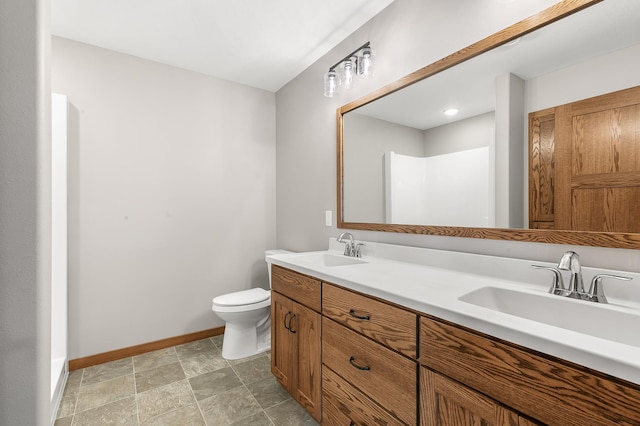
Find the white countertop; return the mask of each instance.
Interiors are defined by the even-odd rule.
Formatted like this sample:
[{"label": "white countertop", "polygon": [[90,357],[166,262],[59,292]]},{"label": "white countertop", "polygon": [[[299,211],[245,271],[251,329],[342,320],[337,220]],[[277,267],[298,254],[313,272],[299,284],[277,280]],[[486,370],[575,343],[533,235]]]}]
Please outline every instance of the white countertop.
[{"label": "white countertop", "polygon": [[[532,261],[366,242],[362,258],[366,263],[342,266],[325,266],[303,260],[308,253],[281,254],[265,257],[268,262],[369,295],[379,297],[402,306],[437,317],[522,346],[609,374],[640,385],[640,347],[596,337],[489,309],[459,300],[461,296],[483,287],[500,287],[541,294],[547,294],[552,274],[530,268],[533,263],[551,266],[555,265]],[[640,274],[627,272],[583,268],[585,286],[596,273],[611,273],[633,277],[632,285],[618,287],[613,283],[606,288],[610,304],[601,308],[636,312],[640,312]],[[342,245],[330,239],[328,251],[318,252],[342,255]],[[611,327],[630,327],[640,333],[640,322],[636,324],[612,324]],[[585,301],[575,301],[575,303],[594,303]]]}]

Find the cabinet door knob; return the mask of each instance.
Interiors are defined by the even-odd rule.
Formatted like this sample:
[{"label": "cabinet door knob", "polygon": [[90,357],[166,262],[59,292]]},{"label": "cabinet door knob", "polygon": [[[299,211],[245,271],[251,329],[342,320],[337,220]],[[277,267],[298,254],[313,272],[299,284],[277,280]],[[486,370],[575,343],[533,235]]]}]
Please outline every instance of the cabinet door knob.
[{"label": "cabinet door knob", "polygon": [[363,316],[357,315],[354,309],[350,309],[349,314],[353,317],[362,320],[366,320],[366,321],[370,320],[370,316],[368,315]]},{"label": "cabinet door knob", "polygon": [[349,360],[350,364],[356,368],[363,371],[367,371],[371,369],[370,368],[369,366],[361,366],[355,363],[355,357],[351,356]]}]

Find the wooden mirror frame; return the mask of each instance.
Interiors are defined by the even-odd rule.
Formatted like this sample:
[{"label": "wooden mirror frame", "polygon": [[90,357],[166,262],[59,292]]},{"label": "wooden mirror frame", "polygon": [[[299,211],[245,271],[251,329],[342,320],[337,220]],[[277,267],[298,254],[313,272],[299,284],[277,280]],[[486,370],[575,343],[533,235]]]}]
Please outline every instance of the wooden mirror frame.
[{"label": "wooden mirror frame", "polygon": [[636,249],[640,249],[640,233],[600,232],[560,230],[484,228],[390,224],[351,222],[344,222],[343,191],[344,164],[343,151],[343,115],[348,112],[454,66],[510,41],[518,38],[572,14],[606,0],[564,0],[541,12],[523,20],[444,58],[420,69],[357,100],[338,108],[337,113],[337,206],[338,216],[337,227],[347,229],[459,237],[560,244]]}]

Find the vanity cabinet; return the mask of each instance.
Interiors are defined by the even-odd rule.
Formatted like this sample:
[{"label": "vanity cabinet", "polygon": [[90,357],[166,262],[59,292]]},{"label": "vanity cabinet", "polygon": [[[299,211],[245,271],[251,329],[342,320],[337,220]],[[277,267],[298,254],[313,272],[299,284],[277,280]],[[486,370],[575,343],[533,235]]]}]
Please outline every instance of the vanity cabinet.
[{"label": "vanity cabinet", "polygon": [[421,367],[420,376],[421,411],[421,425],[438,426],[465,425],[520,426],[532,426],[536,424],[520,416],[514,411],[508,409],[489,398],[463,385],[424,367]]},{"label": "vanity cabinet", "polygon": [[416,332],[417,318],[416,314],[392,305],[361,294],[346,290],[328,283],[323,283],[322,307],[323,417],[323,424],[358,424],[416,425],[417,421],[417,337]]},{"label": "vanity cabinet", "polygon": [[302,274],[272,264],[272,372],[285,389],[323,425],[472,425],[476,424],[522,426],[545,425],[573,426],[640,425],[640,386],[458,325]]},{"label": "vanity cabinet", "polygon": [[272,274],[271,330],[272,334],[271,371],[283,387],[317,420],[321,420],[321,348],[321,323],[320,304],[321,285],[320,280],[273,265]]},{"label": "vanity cabinet", "polygon": [[536,424],[525,419],[530,418],[543,424],[567,426],[630,425],[640,425],[640,387],[562,360],[544,355],[452,324],[426,317],[420,319],[420,360],[421,366],[422,419],[424,425],[445,424],[432,420],[442,416],[442,410],[449,410],[456,415],[490,416],[500,422],[493,424]]}]

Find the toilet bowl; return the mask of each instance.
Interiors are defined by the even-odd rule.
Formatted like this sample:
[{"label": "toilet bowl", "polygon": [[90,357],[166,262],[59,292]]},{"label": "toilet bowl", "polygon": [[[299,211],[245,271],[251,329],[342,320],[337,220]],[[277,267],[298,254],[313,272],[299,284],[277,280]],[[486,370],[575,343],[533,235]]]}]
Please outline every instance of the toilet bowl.
[{"label": "toilet bowl", "polygon": [[[238,359],[250,356],[269,350],[271,337],[270,328],[270,314],[271,296],[270,291],[262,288],[254,288],[247,290],[230,293],[218,296],[213,299],[212,310],[217,316],[226,322],[223,340],[222,357],[226,359]],[[284,250],[265,250],[265,256],[277,254],[292,253]],[[271,269],[268,263],[269,284],[271,284]]]}]

